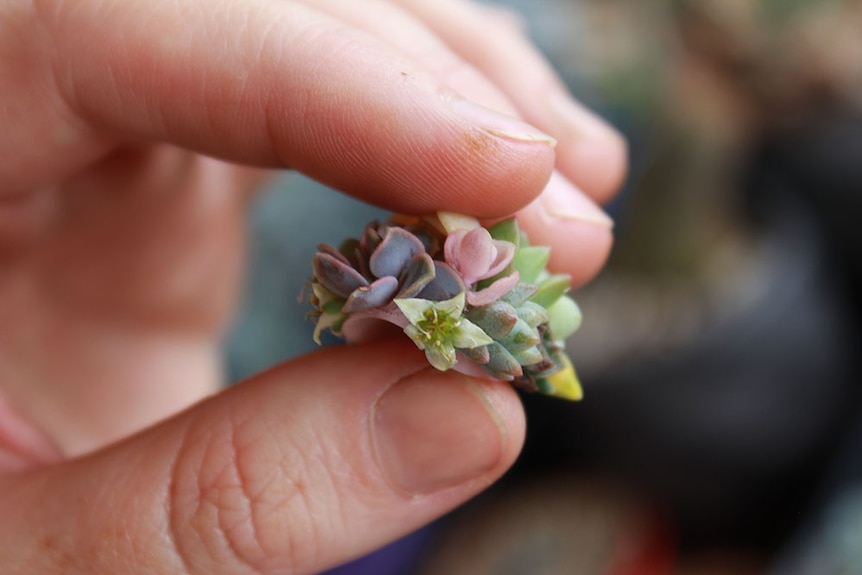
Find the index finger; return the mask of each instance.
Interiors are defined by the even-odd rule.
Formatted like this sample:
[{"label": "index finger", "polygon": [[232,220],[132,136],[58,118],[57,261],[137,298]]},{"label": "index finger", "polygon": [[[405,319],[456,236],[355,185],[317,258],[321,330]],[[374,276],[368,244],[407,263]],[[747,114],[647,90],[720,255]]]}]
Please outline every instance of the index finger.
[{"label": "index finger", "polygon": [[59,86],[73,110],[87,122],[121,138],[161,140],[232,161],[276,167],[290,167],[362,199],[396,211],[417,213],[448,209],[489,217],[512,213],[536,196],[549,178],[554,163],[553,139],[528,124],[475,105],[442,88],[436,79],[411,60],[372,37],[301,4],[282,0],[237,0],[212,4],[198,0],[106,3],[93,0],[53,3],[41,16],[57,46],[55,67]]}]

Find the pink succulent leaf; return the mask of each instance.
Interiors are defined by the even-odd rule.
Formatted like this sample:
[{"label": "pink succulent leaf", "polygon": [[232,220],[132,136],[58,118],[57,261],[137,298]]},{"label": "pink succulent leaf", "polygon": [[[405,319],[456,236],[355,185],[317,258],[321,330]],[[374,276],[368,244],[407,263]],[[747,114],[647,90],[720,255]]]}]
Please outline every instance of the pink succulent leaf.
[{"label": "pink succulent leaf", "polygon": [[398,289],[398,283],[397,279],[391,276],[386,276],[378,279],[369,285],[358,288],[350,294],[342,310],[343,312],[352,313],[364,311],[383,306],[390,302],[395,295]]},{"label": "pink succulent leaf", "polygon": [[446,263],[434,260],[435,272],[435,278],[415,297],[431,301],[442,301],[450,299],[459,293],[466,292],[466,287],[461,277],[455,269]]},{"label": "pink succulent leaf", "polygon": [[419,294],[435,277],[435,267],[434,262],[429,254],[425,253],[415,255],[408,265],[403,275],[399,280],[401,284],[401,288],[397,295],[398,298],[412,298]]},{"label": "pink succulent leaf", "polygon": [[341,259],[326,253],[318,253],[313,257],[312,265],[315,277],[323,286],[339,296],[346,298],[355,290],[368,285],[368,281],[358,272]]},{"label": "pink succulent leaf", "polygon": [[517,285],[520,278],[518,271],[495,281],[489,286],[477,292],[472,291],[468,291],[467,296],[467,302],[472,306],[481,306],[488,305],[498,300],[511,291]]},{"label": "pink succulent leaf", "polygon": [[477,279],[484,279],[492,277],[503,271],[513,260],[515,253],[515,245],[507,241],[497,240],[493,240],[496,250],[496,259],[483,276]]},{"label": "pink succulent leaf", "polygon": [[460,252],[460,246],[463,239],[467,232],[467,230],[458,230],[450,233],[446,238],[444,245],[444,258],[446,262],[458,269]]},{"label": "pink succulent leaf", "polygon": [[392,227],[387,228],[381,242],[371,255],[369,262],[370,271],[377,278],[388,276],[398,277],[415,255],[424,252],[424,247],[420,240],[409,232],[401,228]]},{"label": "pink succulent leaf", "polygon": [[448,263],[458,270],[467,285],[471,284],[486,276],[489,269],[494,263],[497,258],[497,249],[488,231],[483,228],[477,228],[470,231],[458,230],[448,235],[444,248],[444,255]]}]

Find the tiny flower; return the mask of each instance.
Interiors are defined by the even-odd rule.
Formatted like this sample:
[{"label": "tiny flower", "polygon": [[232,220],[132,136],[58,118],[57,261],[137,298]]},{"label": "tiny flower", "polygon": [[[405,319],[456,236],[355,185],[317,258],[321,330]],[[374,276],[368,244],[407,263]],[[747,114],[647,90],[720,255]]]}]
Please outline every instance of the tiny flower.
[{"label": "tiny flower", "polygon": [[450,299],[438,302],[415,298],[394,299],[395,303],[410,323],[403,330],[420,349],[424,350],[429,361],[437,370],[445,371],[454,367],[457,360],[456,349],[474,349],[491,344],[495,341],[480,328],[462,316],[466,304],[465,295],[463,291]]}]

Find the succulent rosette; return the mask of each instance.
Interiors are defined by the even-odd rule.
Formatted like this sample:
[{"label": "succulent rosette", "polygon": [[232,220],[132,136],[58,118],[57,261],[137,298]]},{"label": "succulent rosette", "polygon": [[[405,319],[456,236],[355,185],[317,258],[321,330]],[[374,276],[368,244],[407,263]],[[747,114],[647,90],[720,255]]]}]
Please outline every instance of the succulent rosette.
[{"label": "succulent rosette", "polygon": [[368,322],[386,322],[400,328],[425,353],[431,365],[442,371],[453,369],[476,376],[508,381],[523,389],[573,400],[582,398],[581,387],[562,342],[580,326],[581,314],[577,304],[565,294],[570,290],[570,276],[550,274],[546,269],[551,249],[531,245],[513,217],[486,229],[474,218],[452,213],[442,213],[422,218],[396,216],[386,223],[371,222],[358,239],[347,239],[338,249],[323,243],[313,257],[310,302],[314,309],[310,315],[316,323],[314,338],[319,344],[321,332],[327,330],[349,342],[361,339],[367,332]]}]

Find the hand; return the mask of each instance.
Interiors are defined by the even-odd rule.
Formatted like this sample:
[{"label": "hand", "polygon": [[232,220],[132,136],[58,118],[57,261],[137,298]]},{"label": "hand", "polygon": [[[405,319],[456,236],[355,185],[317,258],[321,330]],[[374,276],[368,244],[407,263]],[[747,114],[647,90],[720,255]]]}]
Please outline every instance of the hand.
[{"label": "hand", "polygon": [[[293,168],[366,201],[402,212],[460,211],[490,218],[518,212],[533,240],[554,246],[554,265],[582,283],[599,270],[612,243],[609,221],[592,200],[607,198],[622,178],[625,152],[619,136],[567,97],[560,83],[506,14],[457,0],[226,0],[206,3],[200,0],[8,0],[0,6],[0,404],[0,559],[7,573],[256,573],[317,571],[385,544],[447,511],[497,479],[517,456],[524,434],[523,412],[512,389],[426,368],[423,356],[406,341],[327,349],[287,363],[206,400],[219,386],[218,343],[238,294],[245,199],[269,168]],[[556,155],[545,132],[557,138]]]}]

